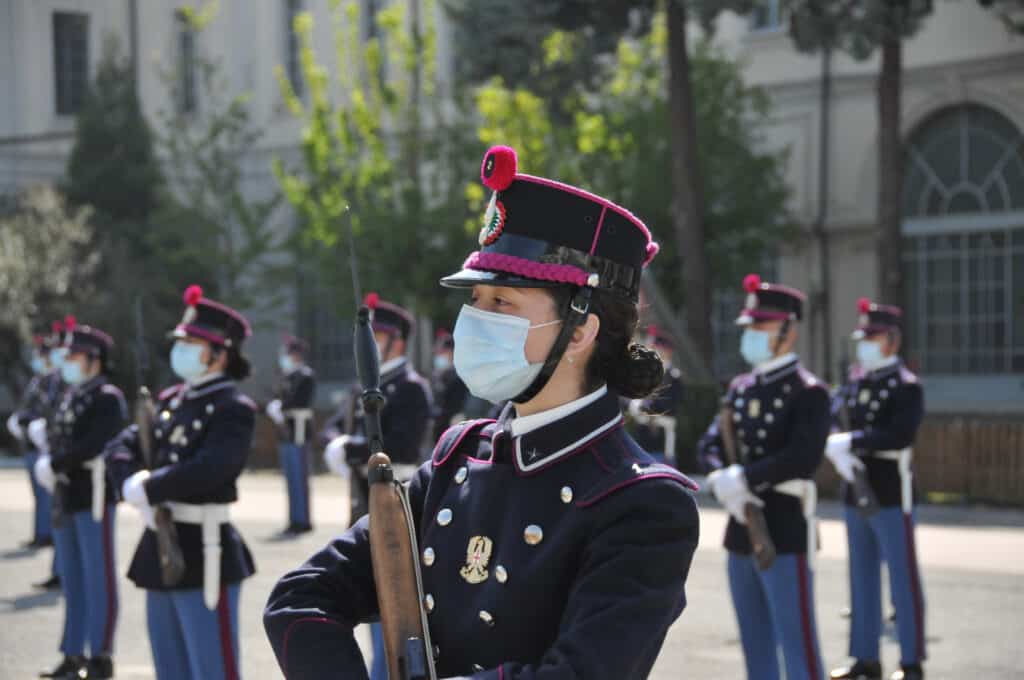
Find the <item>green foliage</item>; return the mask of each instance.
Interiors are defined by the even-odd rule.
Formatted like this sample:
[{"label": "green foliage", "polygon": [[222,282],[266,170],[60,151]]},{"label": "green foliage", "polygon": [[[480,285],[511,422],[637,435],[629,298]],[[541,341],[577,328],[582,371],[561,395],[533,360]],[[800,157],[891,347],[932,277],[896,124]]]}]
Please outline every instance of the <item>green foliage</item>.
[{"label": "green foliage", "polygon": [[[166,219],[177,225],[188,225],[189,238],[172,250],[169,243],[160,249],[175,258],[172,267],[180,268],[190,261],[200,263],[204,269],[214,274],[217,291],[225,302],[245,310],[258,321],[261,313],[281,306],[290,276],[273,257],[286,250],[286,238],[271,220],[283,197],[276,189],[262,199],[250,199],[245,192],[242,162],[264,135],[251,121],[248,94],[231,94],[221,63],[197,57],[199,112],[192,114],[177,109],[160,113],[163,133],[157,138],[166,160],[165,167],[170,186],[182,203]],[[181,73],[164,68],[159,74],[173,101],[180,101]],[[211,6],[207,6],[192,25],[205,26],[213,17]]]},{"label": "green foliage", "polygon": [[301,225],[300,239],[306,256],[318,269],[320,282],[345,298],[341,291],[351,292],[348,256],[350,227],[363,290],[379,290],[382,296],[414,305],[425,314],[447,306],[438,300],[437,280],[467,255],[463,180],[472,174],[479,157],[469,151],[472,131],[457,113],[448,112],[434,94],[438,89],[436,69],[436,34],[433,1],[422,0],[418,33],[402,4],[392,4],[375,17],[381,35],[364,41],[359,34],[359,2],[334,0],[331,4],[336,61],[331,70],[315,62],[311,44],[313,19],[307,12],[296,18],[294,29],[300,38],[302,69],[309,93],[303,98],[297,97],[282,69],[278,67],[278,80],[288,109],[302,123],[301,157],[297,166],[276,158],[273,166],[287,200],[297,211]]},{"label": "green foliage", "polygon": [[914,35],[920,28],[924,19],[932,12],[933,0],[909,0],[905,2],[894,2],[890,0],[852,0],[824,3],[817,0],[786,0],[785,8],[789,16],[790,34],[797,48],[802,51],[813,52],[826,47],[841,49],[857,59],[867,59],[881,42],[888,38],[902,39]]},{"label": "green foliage", "polygon": [[[551,106],[524,88],[510,89],[496,78],[477,90],[480,139],[486,143],[512,143],[520,152],[520,164],[525,172],[549,173],[620,202],[646,221],[664,248],[652,269],[673,300],[684,295],[670,223],[671,196],[669,143],[667,138],[668,112],[664,64],[667,38],[664,21],[654,21],[650,32],[638,38],[623,38],[602,75],[600,87],[578,92],[580,104],[569,127],[552,124]],[[705,177],[709,255],[715,286],[734,286],[752,261],[759,261],[775,245],[793,233],[792,221],[786,211],[788,192],[784,179],[785,154],[762,151],[760,134],[769,112],[765,93],[743,82],[741,66],[703,40],[695,47],[691,62],[700,140],[699,155]],[[481,196],[470,186],[466,192],[476,201]]]}]

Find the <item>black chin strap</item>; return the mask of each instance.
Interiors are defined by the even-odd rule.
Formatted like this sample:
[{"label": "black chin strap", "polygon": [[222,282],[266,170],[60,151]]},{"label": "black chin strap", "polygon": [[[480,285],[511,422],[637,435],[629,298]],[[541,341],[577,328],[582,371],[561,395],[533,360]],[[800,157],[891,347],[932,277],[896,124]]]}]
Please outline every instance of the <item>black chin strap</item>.
[{"label": "black chin strap", "polygon": [[791,324],[791,320],[786,319],[780,328],[778,333],[776,336],[773,349],[773,355],[778,355],[779,348],[780,348],[788,334]]},{"label": "black chin strap", "polygon": [[576,328],[584,324],[590,312],[592,292],[592,287],[584,286],[578,289],[570,299],[568,306],[562,316],[562,327],[538,375],[524,391],[514,397],[510,401],[519,404],[528,402],[536,396],[546,385],[553,374],[562,358]]}]

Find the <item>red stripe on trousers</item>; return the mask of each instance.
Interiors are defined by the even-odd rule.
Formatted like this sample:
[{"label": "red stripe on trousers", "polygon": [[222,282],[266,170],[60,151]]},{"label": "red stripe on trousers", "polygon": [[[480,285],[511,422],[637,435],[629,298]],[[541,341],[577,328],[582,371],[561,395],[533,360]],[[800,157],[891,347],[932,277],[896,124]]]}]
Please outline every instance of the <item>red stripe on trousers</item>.
[{"label": "red stripe on trousers", "polygon": [[101,654],[108,655],[112,652],[112,645],[117,615],[116,579],[113,555],[113,546],[112,527],[113,517],[112,506],[105,503],[103,521],[103,542],[107,605],[107,616],[104,631],[104,639]]},{"label": "red stripe on trousers", "polygon": [[225,680],[238,680],[239,676],[233,648],[233,640],[229,607],[229,599],[226,586],[222,585],[217,608],[220,636],[224,666],[224,674]]},{"label": "red stripe on trousers", "polygon": [[914,600],[914,611],[916,630],[917,662],[925,658],[924,647],[923,618],[922,604],[923,600],[918,576],[919,574],[916,556],[916,549],[914,535],[914,528],[911,514],[904,513],[903,517],[906,541],[908,568],[910,572],[909,577]]},{"label": "red stripe on trousers", "polygon": [[814,637],[811,624],[811,608],[806,559],[805,554],[796,554],[800,597],[801,620],[804,646],[809,678],[815,678],[822,677],[818,674],[814,642]]}]

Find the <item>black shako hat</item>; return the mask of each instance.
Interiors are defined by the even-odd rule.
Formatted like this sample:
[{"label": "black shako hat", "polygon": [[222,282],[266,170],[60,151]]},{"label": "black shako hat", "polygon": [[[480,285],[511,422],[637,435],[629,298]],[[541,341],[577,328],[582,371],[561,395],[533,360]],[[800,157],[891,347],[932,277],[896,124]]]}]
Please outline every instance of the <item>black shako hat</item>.
[{"label": "black shako hat", "polygon": [[204,297],[202,288],[196,284],[187,288],[183,296],[186,307],[183,317],[171,334],[174,338],[195,337],[213,343],[214,345],[237,349],[251,334],[250,324],[242,314],[227,306]]},{"label": "black shako hat", "polygon": [[896,306],[877,303],[867,298],[859,298],[858,303],[858,325],[852,335],[852,339],[859,340],[872,335],[901,329],[902,324],[902,309]]},{"label": "black shako hat", "polygon": [[66,316],[63,325],[63,341],[62,346],[67,349],[69,353],[83,352],[93,357],[97,357],[105,362],[114,346],[114,341],[108,334],[97,328],[87,325],[79,324],[74,316]]},{"label": "black shako hat", "polygon": [[408,340],[415,328],[414,318],[410,312],[396,305],[381,300],[377,293],[371,292],[364,297],[364,304],[371,312],[372,331],[399,337],[404,340]]},{"label": "black shako hat", "polygon": [[763,282],[758,274],[750,274],[744,278],[743,284],[747,295],[743,309],[735,324],[743,326],[762,321],[778,320],[799,321],[803,320],[803,312],[806,296],[802,291],[782,284]]},{"label": "black shako hat", "polygon": [[482,182],[493,191],[479,238],[480,249],[469,256],[461,270],[440,280],[443,287],[464,288],[482,284],[515,287],[553,287],[569,285],[612,292],[638,302],[642,270],[659,250],[645,224],[627,210],[606,199],[573,186],[548,179],[518,173],[516,152],[508,146],[494,146],[485,154],[481,170]]}]

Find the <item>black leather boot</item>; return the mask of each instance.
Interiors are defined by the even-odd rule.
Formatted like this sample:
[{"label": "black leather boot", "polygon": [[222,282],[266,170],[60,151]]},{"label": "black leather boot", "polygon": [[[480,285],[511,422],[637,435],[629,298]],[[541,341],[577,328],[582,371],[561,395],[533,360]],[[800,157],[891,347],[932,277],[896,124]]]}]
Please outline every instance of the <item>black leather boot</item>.
[{"label": "black leather boot", "polygon": [[831,671],[829,675],[830,680],[882,680],[882,674],[881,666],[879,661],[872,661],[856,660],[851,666],[838,668]]},{"label": "black leather boot", "polygon": [[890,680],[924,680],[924,675],[923,670],[920,664],[915,664],[911,665],[901,665],[901,669],[895,672],[890,676]]},{"label": "black leather boot", "polygon": [[111,657],[107,656],[102,656],[98,657],[94,657],[88,660],[87,667],[85,675],[79,674],[80,680],[107,680],[113,678],[113,665]]},{"label": "black leather boot", "polygon": [[61,663],[55,669],[48,671],[41,671],[37,676],[41,678],[52,678],[60,680],[78,680],[79,676],[79,671],[86,667],[86,661],[84,657],[78,656],[65,656]]}]

